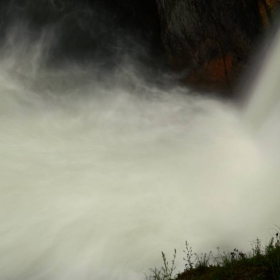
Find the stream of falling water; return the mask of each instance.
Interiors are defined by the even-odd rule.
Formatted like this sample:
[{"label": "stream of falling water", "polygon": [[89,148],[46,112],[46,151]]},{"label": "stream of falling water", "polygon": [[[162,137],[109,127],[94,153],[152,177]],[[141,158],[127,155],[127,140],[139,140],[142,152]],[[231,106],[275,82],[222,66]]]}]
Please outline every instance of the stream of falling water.
[{"label": "stream of falling water", "polygon": [[[49,38],[44,35],[39,41],[30,43],[25,36],[17,36],[17,31],[12,31],[0,51],[0,212],[0,279],[41,280],[116,279],[125,280],[142,279],[150,267],[161,266],[161,250],[170,258],[175,247],[178,252],[177,269],[184,269],[183,254],[186,239],[196,252],[208,252],[218,246],[225,250],[235,248],[250,249],[250,242],[258,236],[266,241],[269,229],[278,223],[279,197],[279,162],[268,155],[266,148],[267,139],[262,141],[251,135],[243,124],[239,109],[232,104],[212,98],[188,94],[188,89],[177,87],[165,89],[146,83],[132,61],[126,60],[119,68],[104,79],[100,79],[99,69],[94,65],[81,66],[71,62],[66,66],[48,67],[43,63]],[[275,125],[267,130],[274,132],[279,125],[279,118]],[[17,37],[25,38],[18,43]]]}]

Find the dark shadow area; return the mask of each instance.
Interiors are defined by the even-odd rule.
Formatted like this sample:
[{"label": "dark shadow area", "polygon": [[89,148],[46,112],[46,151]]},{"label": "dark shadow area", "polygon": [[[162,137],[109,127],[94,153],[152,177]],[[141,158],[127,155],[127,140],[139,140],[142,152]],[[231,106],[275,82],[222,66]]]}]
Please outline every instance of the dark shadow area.
[{"label": "dark shadow area", "polygon": [[162,60],[163,54],[160,39],[160,27],[157,9],[155,1],[117,0],[95,0],[97,1],[83,0],[78,1],[70,0],[13,0],[11,1],[1,1],[0,6],[1,28],[1,36],[2,42],[7,30],[13,22],[25,22],[28,26],[28,30],[35,37],[39,35],[43,29],[51,29],[55,34],[55,46],[50,57],[50,61],[55,61],[72,60],[85,62],[89,60],[102,64],[105,67],[111,68],[117,62],[117,58],[127,54],[145,63],[149,63]]}]

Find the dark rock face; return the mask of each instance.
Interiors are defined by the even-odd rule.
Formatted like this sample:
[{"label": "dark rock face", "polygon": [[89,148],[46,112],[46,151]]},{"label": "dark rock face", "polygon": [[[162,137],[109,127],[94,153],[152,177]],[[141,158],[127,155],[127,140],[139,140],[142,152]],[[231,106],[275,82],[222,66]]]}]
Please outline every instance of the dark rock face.
[{"label": "dark rock face", "polygon": [[202,88],[225,89],[227,92],[233,85],[245,64],[250,52],[254,47],[254,43],[264,28],[272,19],[271,14],[279,2],[276,0],[204,0],[156,0],[161,20],[161,30],[162,40],[166,53],[169,62],[174,69],[182,70],[187,68],[189,71],[184,81],[195,86]]},{"label": "dark rock face", "polygon": [[121,56],[128,53],[133,55],[139,53],[139,45],[143,43],[146,53],[153,52],[161,46],[160,35],[160,26],[157,8],[155,1],[145,0],[141,1],[135,0],[41,0],[0,0],[0,44],[3,37],[14,22],[18,22],[23,23],[28,26],[28,30],[35,36],[39,36],[42,30],[48,28],[55,30],[56,38],[56,45],[53,54],[54,60],[63,59],[80,59],[87,60],[88,58],[99,60],[98,63],[104,63],[109,60],[111,65],[117,56]]}]

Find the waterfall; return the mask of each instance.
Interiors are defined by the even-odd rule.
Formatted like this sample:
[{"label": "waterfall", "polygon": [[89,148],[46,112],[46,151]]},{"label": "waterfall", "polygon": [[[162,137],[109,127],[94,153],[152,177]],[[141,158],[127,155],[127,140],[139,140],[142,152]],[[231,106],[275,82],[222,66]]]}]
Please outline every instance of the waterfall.
[{"label": "waterfall", "polygon": [[[280,74],[279,76],[280,54],[280,28],[276,29],[275,34],[271,35],[265,46],[264,57],[262,65],[259,65],[257,61],[254,66],[258,69],[257,73],[253,79],[253,83],[250,88],[248,93],[249,97],[246,104],[244,116],[245,122],[254,129],[255,128],[259,128],[264,123],[266,118],[276,105],[279,99],[279,89],[280,81],[279,83]],[[257,70],[252,69],[253,73]]]},{"label": "waterfall", "polygon": [[[48,63],[58,36],[55,28],[44,29],[38,34],[28,26],[18,21],[14,26],[9,28],[0,50],[0,279],[41,280],[104,280],[124,280],[143,279],[149,268],[162,266],[161,251],[165,252],[169,260],[175,247],[178,253],[177,269],[182,271],[184,267],[183,254],[186,239],[196,252],[208,252],[218,246],[225,250],[235,248],[250,249],[250,241],[256,237],[267,237],[267,230],[278,222],[279,199],[280,191],[278,186],[277,163],[272,165],[259,141],[244,128],[242,114],[235,104],[214,98],[195,94],[173,82],[169,74],[158,73],[141,64],[132,55],[124,54],[116,58],[115,68],[104,67],[101,58],[79,62],[65,58],[62,63]],[[279,51],[273,51],[268,63],[253,90],[257,99],[260,91],[270,91],[272,100],[277,84],[276,63],[279,59]],[[248,110],[249,119],[258,118],[260,109],[262,101],[253,101]],[[166,85],[157,81],[169,78],[170,82]]]}]

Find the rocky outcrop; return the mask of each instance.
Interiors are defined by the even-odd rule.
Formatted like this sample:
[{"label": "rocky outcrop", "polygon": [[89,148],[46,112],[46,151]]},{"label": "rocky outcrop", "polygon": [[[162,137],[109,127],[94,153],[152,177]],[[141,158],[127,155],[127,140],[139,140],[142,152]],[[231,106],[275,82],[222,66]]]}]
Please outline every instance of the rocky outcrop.
[{"label": "rocky outcrop", "polygon": [[160,16],[162,41],[166,52],[167,59],[173,68],[178,70],[189,69],[183,80],[189,84],[202,88],[230,91],[244,66],[250,53],[254,47],[254,43],[263,30],[272,20],[272,14],[274,10],[279,4],[279,0],[187,0],[156,0]]}]

